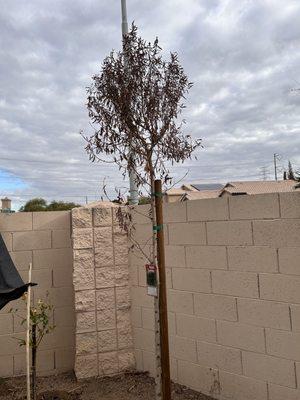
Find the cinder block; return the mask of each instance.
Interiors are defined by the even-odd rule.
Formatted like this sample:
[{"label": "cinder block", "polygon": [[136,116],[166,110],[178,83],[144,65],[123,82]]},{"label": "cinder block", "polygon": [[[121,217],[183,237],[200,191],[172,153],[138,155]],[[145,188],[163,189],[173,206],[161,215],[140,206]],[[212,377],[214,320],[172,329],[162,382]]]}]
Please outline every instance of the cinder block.
[{"label": "cinder block", "polygon": [[75,292],[75,306],[76,312],[79,311],[91,311],[95,310],[96,305],[95,302],[95,290],[85,290],[81,291]]},{"label": "cinder block", "polygon": [[72,213],[71,217],[72,221],[72,225],[73,229],[76,228],[91,228],[92,226],[92,210],[91,208],[83,207],[80,207],[72,209]]},{"label": "cinder block", "polygon": [[116,327],[116,311],[113,307],[112,309],[105,309],[98,311],[97,312],[97,330],[100,331],[104,330],[115,329]]},{"label": "cinder block", "polygon": [[300,219],[290,220],[280,220],[258,221],[253,221],[254,245],[262,245],[278,247],[291,247],[300,245]]},{"label": "cinder block", "polygon": [[229,200],[230,218],[234,220],[235,219],[241,220],[242,219],[259,219],[280,218],[278,193],[272,193],[270,194],[266,194],[251,196],[230,196]]},{"label": "cinder block", "polygon": [[128,264],[124,265],[117,265],[115,268],[115,285],[118,286],[129,286],[129,269]]},{"label": "cinder block", "polygon": [[75,327],[75,313],[74,306],[72,306],[64,307],[62,304],[61,307],[56,307],[54,310],[54,322],[55,326],[60,327]]},{"label": "cinder block", "polygon": [[59,372],[72,371],[74,370],[75,362],[75,349],[73,348],[63,348],[65,349],[61,349],[55,350],[55,364],[56,368]]},{"label": "cinder block", "polygon": [[226,247],[218,246],[187,246],[186,249],[186,260],[188,268],[197,268],[218,269],[227,269],[227,264]]},{"label": "cinder block", "polygon": [[181,360],[184,360],[192,362],[197,362],[197,358],[196,341],[192,339],[176,336],[170,335],[169,340],[170,352],[170,356]]},{"label": "cinder block", "polygon": [[280,198],[281,216],[283,218],[300,218],[300,193],[298,190],[297,192],[291,193],[281,193],[279,194]]},{"label": "cinder block", "polygon": [[135,306],[141,306],[151,308],[155,307],[154,306],[154,301],[153,297],[147,295],[147,289],[144,287],[131,287],[131,297],[132,305]]},{"label": "cinder block", "polygon": [[283,303],[277,303],[272,301],[256,300],[250,299],[238,298],[237,301],[238,309],[239,321],[243,323],[265,327],[268,327],[276,329],[289,330],[291,329],[289,309],[288,305]]},{"label": "cinder block", "polygon": [[95,227],[97,227],[112,226],[113,222],[112,221],[113,216],[112,213],[112,207],[96,207],[92,209],[93,215],[93,223]]},{"label": "cinder block", "polygon": [[109,353],[105,353],[99,354],[99,372],[100,376],[105,376],[115,374],[119,372],[119,368],[118,357],[117,352],[107,352]]},{"label": "cinder block", "polygon": [[47,249],[51,248],[51,231],[29,231],[25,232],[13,232],[13,251],[22,250],[32,250]]},{"label": "cinder block", "polygon": [[14,264],[18,270],[19,271],[25,270],[28,271],[29,265],[29,263],[32,263],[32,251],[18,251],[16,252],[10,252],[10,255],[14,263]]},{"label": "cinder block", "polygon": [[278,249],[279,261],[279,269],[281,273],[286,274],[296,275],[300,275],[300,268],[299,264],[300,254],[300,248],[298,247],[290,247],[286,248],[280,248]]},{"label": "cinder block", "polygon": [[125,310],[130,308],[131,304],[130,292],[130,288],[128,287],[118,287],[115,289],[116,293],[116,306],[118,310],[120,310],[125,309]]},{"label": "cinder block", "polygon": [[237,321],[237,315],[236,302],[233,297],[217,295],[209,294],[194,294],[194,300],[195,314],[202,317],[208,318],[212,318],[231,321]]},{"label": "cinder block", "polygon": [[61,328],[57,327],[54,331],[44,337],[43,340],[40,345],[40,348],[46,350],[52,350],[55,348],[60,349],[58,348],[75,347],[75,339],[74,328],[72,327],[65,327]]},{"label": "cinder block", "polygon": [[11,252],[13,250],[12,237],[12,233],[8,232],[0,232],[2,236],[4,242],[6,246],[8,251]]},{"label": "cinder block", "polygon": [[55,230],[53,231],[52,232],[52,248],[70,248],[71,246],[71,232],[68,230]]},{"label": "cinder block", "polygon": [[241,271],[258,272],[278,272],[276,248],[253,246],[242,246],[240,247],[228,247],[228,259],[229,269]]},{"label": "cinder block", "polygon": [[221,344],[232,347],[261,353],[265,353],[264,329],[259,327],[252,326],[235,322],[217,321],[217,334],[218,342]]},{"label": "cinder block", "polygon": [[134,354],[132,350],[130,351],[123,350],[125,351],[120,351],[118,352],[119,370],[121,372],[126,372],[135,370],[136,365],[135,360]]},{"label": "cinder block", "polygon": [[44,211],[46,212],[41,211],[41,212],[32,212],[33,224],[33,230],[58,230],[56,229],[70,230],[71,224],[71,215],[70,211]]},{"label": "cinder block", "polygon": [[154,310],[145,308],[142,308],[142,326],[145,330],[146,329],[154,330],[154,321],[155,323],[154,316]]},{"label": "cinder block", "polygon": [[129,214],[130,212],[132,224],[136,225],[137,224],[150,224],[151,222],[150,215],[151,217],[151,208],[150,204],[146,204],[144,205],[130,206],[128,209]]},{"label": "cinder block", "polygon": [[177,335],[185,337],[195,339],[204,340],[208,342],[216,342],[216,327],[215,320],[212,319],[202,318],[194,316],[182,314],[177,314],[176,317]]},{"label": "cinder block", "polygon": [[219,395],[220,386],[218,380],[218,374],[217,370],[188,362],[180,360],[178,360],[178,382],[181,384],[189,387],[204,394],[206,394],[215,397]]},{"label": "cinder block", "polygon": [[83,379],[91,377],[94,377],[99,375],[98,364],[98,358],[97,354],[91,354],[93,355],[76,356],[75,363],[75,372],[77,379]]},{"label": "cinder block", "polygon": [[[0,342],[1,356],[9,356],[19,354],[23,354],[24,352],[24,347],[19,346],[19,341],[15,338],[9,334],[7,335],[1,335],[0,338]],[[25,331],[24,333],[20,333],[18,334],[18,338],[25,339]]]},{"label": "cinder block", "polygon": [[[72,249],[46,249],[42,250],[33,250],[33,269],[48,268],[52,268],[53,266],[58,267],[72,268],[73,266],[72,253]],[[76,250],[73,255],[76,256]]]},{"label": "cinder block", "polygon": [[79,266],[75,268],[74,269],[73,275],[73,279],[74,287],[75,291],[93,289],[95,289],[96,285],[95,280],[95,270],[93,269],[85,269],[81,268]]},{"label": "cinder block", "polygon": [[173,288],[176,289],[197,292],[211,293],[211,289],[210,272],[207,270],[196,269],[192,269],[172,268],[172,272]]},{"label": "cinder block", "polygon": [[109,267],[113,267],[114,265],[114,252],[113,245],[112,241],[107,240],[102,247],[94,249],[95,253],[95,266],[96,268]]},{"label": "cinder block", "polygon": [[209,199],[204,199],[185,202],[187,203],[187,211],[188,221],[208,221],[227,220],[229,219],[228,206],[228,202],[227,198],[213,198]]},{"label": "cinder block", "polygon": [[95,311],[90,311],[92,312],[77,312],[76,315],[76,333],[94,332],[97,330],[96,325],[96,315]]},{"label": "cinder block", "polygon": [[129,282],[130,280],[131,287],[140,285],[139,284],[139,267],[138,267],[134,265],[129,265]]},{"label": "cinder block", "polygon": [[114,309],[115,309],[116,305],[115,292],[114,288],[110,288],[106,289],[102,289],[96,290],[96,298],[97,310]]},{"label": "cinder block", "polygon": [[192,293],[183,292],[174,290],[169,290],[167,294],[168,296],[168,311],[178,313],[190,314],[194,314],[193,296]]},{"label": "cinder block", "polygon": [[[37,283],[39,288],[42,289],[50,289],[52,286],[52,270],[40,269],[33,269],[32,274],[32,282],[33,282]],[[27,271],[23,271],[22,270],[21,275],[22,276],[24,281],[28,281],[28,273]]]},{"label": "cinder block", "polygon": [[281,386],[272,384],[269,384],[269,400],[299,400],[300,398],[300,390],[297,390],[286,387]]},{"label": "cinder block", "polygon": [[142,352],[143,364],[143,371],[148,371],[150,376],[154,378],[156,375],[156,362],[155,364],[156,359],[155,354],[156,353],[143,350]]},{"label": "cinder block", "polygon": [[96,276],[96,285],[97,289],[101,288],[105,288],[114,287],[115,285],[115,269],[112,267],[105,267],[101,268],[96,268],[95,272]]},{"label": "cinder block", "polygon": [[185,250],[184,246],[175,246],[171,245],[169,246],[165,246],[165,254],[166,266],[169,267],[173,267],[180,268],[185,267]]},{"label": "cinder block", "polygon": [[143,366],[142,351],[140,350],[134,349],[134,355],[136,363],[136,367],[137,371],[144,371]]},{"label": "cinder block", "polygon": [[54,307],[65,306],[65,307],[74,305],[74,291],[72,287],[57,288],[41,289],[37,287],[33,289],[33,293],[34,299],[36,302],[38,299],[42,299],[46,301],[46,302],[50,302]]},{"label": "cinder block", "polygon": [[141,328],[142,326],[142,309],[143,308],[139,307],[132,306],[131,309],[131,319],[133,327],[137,327]]},{"label": "cinder block", "polygon": [[244,375],[260,380],[279,384],[280,385],[295,388],[296,384],[294,362],[289,360],[286,360],[262,354],[258,354],[250,352],[242,352],[243,367]]},{"label": "cinder block", "polygon": [[148,223],[149,224],[139,224],[135,225],[135,229],[133,230],[131,234],[135,242],[136,242],[140,245],[149,244],[150,241],[152,237],[153,232],[152,229],[152,225]]},{"label": "cinder block", "polygon": [[212,368],[220,369],[226,371],[238,374],[242,374],[241,350],[226,347],[221,345],[198,341],[197,342],[198,363],[206,366]]},{"label": "cinder block", "polygon": [[219,221],[217,222],[207,222],[207,236],[209,245],[252,245],[252,236],[251,221]]},{"label": "cinder block", "polygon": [[267,383],[262,381],[242,376],[220,371],[220,380],[221,394],[221,398],[233,400],[268,400]]},{"label": "cinder block", "polygon": [[253,273],[246,272],[220,271],[212,271],[212,284],[213,292],[219,294],[224,294],[229,295],[255,298],[259,298],[258,285],[258,279],[257,274]]},{"label": "cinder block", "polygon": [[[13,332],[13,315],[11,314],[1,314],[0,317],[0,335],[3,335],[8,334]],[[13,306],[13,304],[10,305]]]},{"label": "cinder block", "polygon": [[98,333],[98,348],[100,353],[111,351],[116,351],[117,349],[117,334],[115,329],[113,330],[107,330],[99,332]]},{"label": "cinder block", "polygon": [[292,304],[293,305],[290,305],[291,312],[292,326],[292,330],[295,331],[299,331],[300,333],[300,305],[296,305]]},{"label": "cinder block", "polygon": [[300,303],[300,277],[296,276],[290,276],[279,274],[259,274],[260,288],[260,297],[263,299],[279,301],[295,303]]},{"label": "cinder block", "polygon": [[72,233],[73,247],[75,249],[88,249],[93,248],[93,232],[92,228],[74,228]]},{"label": "cinder block", "polygon": [[73,285],[73,276],[71,268],[63,268],[57,267],[59,268],[54,267],[52,271],[53,271],[53,286],[56,287],[72,287]]},{"label": "cinder block", "polygon": [[189,223],[172,223],[168,225],[169,233],[169,240],[171,245],[197,245],[206,244],[206,236],[205,223],[197,222],[191,222]]},{"label": "cinder block", "polygon": [[1,355],[0,358],[0,377],[3,378],[9,377],[13,376],[13,357],[12,355],[4,356]]},{"label": "cinder block", "polygon": [[15,231],[13,232],[22,231],[28,231],[32,230],[32,213],[30,212],[21,212],[19,213],[13,213],[9,214],[1,213],[0,216],[0,228],[1,232],[10,232]]},{"label": "cinder block", "polygon": [[[53,373],[54,371],[54,350],[39,350],[37,353],[37,374],[41,376],[49,375],[49,373]],[[21,355],[15,355],[14,358],[14,375],[16,376],[21,375],[25,375],[26,373],[26,358],[23,354]]]},{"label": "cinder block", "polygon": [[266,335],[267,353],[279,357],[286,358],[291,360],[300,361],[300,333],[269,329],[266,329]]},{"label": "cinder block", "polygon": [[176,202],[174,203],[165,203],[163,206],[163,213],[164,223],[186,222],[187,218],[187,212],[186,208],[187,208],[186,202]]},{"label": "cinder block", "polygon": [[134,328],[133,331],[134,347],[137,349],[143,350],[150,351],[154,352],[155,348],[155,340],[154,331],[144,329],[140,328]]}]

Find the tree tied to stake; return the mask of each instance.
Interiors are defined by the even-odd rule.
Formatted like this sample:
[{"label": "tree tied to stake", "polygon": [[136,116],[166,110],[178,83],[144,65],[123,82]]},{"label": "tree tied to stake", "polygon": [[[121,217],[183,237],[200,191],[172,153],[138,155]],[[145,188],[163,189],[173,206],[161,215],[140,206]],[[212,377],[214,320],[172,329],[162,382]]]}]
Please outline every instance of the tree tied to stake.
[{"label": "tree tied to stake", "polygon": [[143,196],[143,189],[148,192],[150,203],[149,217],[154,231],[146,244],[140,244],[134,237],[134,224],[132,224],[132,212],[141,213],[136,207],[129,207],[129,212],[124,212],[124,208],[118,207],[117,215],[120,225],[129,234],[132,244],[132,249],[137,248],[145,259],[153,266],[159,263],[160,280],[159,300],[155,296],[154,301],[155,314],[161,317],[155,319],[155,332],[156,338],[157,360],[156,391],[157,398],[170,399],[170,373],[168,347],[168,336],[166,296],[163,245],[163,224],[156,227],[155,203],[158,209],[162,193],[155,193],[154,183],[157,178],[168,185],[172,179],[167,165],[182,162],[191,157],[194,150],[202,144],[200,139],[193,140],[191,136],[182,134],[183,118],[178,124],[177,120],[185,107],[184,103],[185,97],[192,85],[179,62],[177,53],[171,53],[169,62],[163,60],[157,39],[151,44],[138,37],[136,25],[132,25],[131,32],[123,37],[123,52],[112,52],[103,62],[101,73],[93,77],[93,84],[87,89],[88,97],[87,106],[90,118],[95,131],[91,137],[84,137],[87,141],[86,149],[92,161],[101,160],[101,156],[106,155],[105,161],[116,163],[125,177],[128,171],[134,172],[136,182],[139,188],[140,196]]}]

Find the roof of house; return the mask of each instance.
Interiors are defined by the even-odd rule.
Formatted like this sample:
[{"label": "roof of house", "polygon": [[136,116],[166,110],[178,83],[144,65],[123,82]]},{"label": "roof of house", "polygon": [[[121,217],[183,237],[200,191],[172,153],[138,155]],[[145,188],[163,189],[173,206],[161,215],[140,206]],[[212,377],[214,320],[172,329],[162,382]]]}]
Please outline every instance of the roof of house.
[{"label": "roof of house", "polygon": [[295,182],[294,180],[284,180],[280,181],[246,181],[228,182],[220,192],[220,196],[226,192],[232,194],[246,194],[250,195],[268,193],[287,192],[296,190],[300,190],[297,186],[299,185],[299,182]]},{"label": "roof of house", "polygon": [[202,190],[204,191],[192,192],[187,192],[182,196],[181,201],[190,200],[204,199],[211,198],[215,198],[219,197],[220,194],[220,190]]}]

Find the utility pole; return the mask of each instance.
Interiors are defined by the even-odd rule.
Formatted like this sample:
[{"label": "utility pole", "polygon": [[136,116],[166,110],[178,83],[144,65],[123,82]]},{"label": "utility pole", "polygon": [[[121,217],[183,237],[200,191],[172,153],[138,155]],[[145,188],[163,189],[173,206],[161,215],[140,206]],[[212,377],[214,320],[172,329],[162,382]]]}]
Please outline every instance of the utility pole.
[{"label": "utility pole", "polygon": [[[133,205],[137,205],[138,203],[138,190],[136,180],[136,175],[134,170],[130,169],[129,168],[128,174],[129,172],[129,176],[130,194],[129,203]],[[127,10],[126,1],[127,0],[121,0],[122,23],[122,41],[124,36],[128,34]],[[134,155],[132,151],[130,151],[129,157],[133,159]]]},{"label": "utility pole", "polygon": [[277,171],[277,163],[279,155],[280,154],[274,153],[273,157],[274,167],[274,173],[276,182],[278,180]]}]

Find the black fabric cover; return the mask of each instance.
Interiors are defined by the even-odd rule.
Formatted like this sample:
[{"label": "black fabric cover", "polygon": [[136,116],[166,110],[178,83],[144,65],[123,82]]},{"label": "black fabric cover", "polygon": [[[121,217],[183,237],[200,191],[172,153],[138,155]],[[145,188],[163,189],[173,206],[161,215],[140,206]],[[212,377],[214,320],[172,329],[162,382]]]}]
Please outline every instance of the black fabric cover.
[{"label": "black fabric cover", "polygon": [[19,274],[11,258],[1,234],[0,235],[0,309],[2,309],[9,301],[17,299],[23,295],[23,293],[27,291],[29,285],[36,285],[31,283],[25,284]]}]

